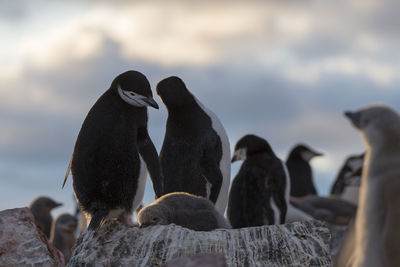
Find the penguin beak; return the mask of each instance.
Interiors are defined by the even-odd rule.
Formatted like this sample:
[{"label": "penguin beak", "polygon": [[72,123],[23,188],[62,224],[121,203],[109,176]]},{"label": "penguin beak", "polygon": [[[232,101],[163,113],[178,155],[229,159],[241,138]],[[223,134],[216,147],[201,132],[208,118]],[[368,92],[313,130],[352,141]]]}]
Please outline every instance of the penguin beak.
[{"label": "penguin beak", "polygon": [[159,109],[159,106],[155,100],[151,97],[146,97],[148,98],[143,98],[143,101],[149,105],[147,106],[150,106],[156,109]]},{"label": "penguin beak", "polygon": [[324,154],[319,152],[315,152],[314,150],[313,154],[314,152],[314,156],[324,156]]},{"label": "penguin beak", "polygon": [[344,111],[344,115],[348,118],[349,118],[352,123],[355,127],[359,129],[360,127],[360,114],[355,112],[346,111],[345,113]]},{"label": "penguin beak", "polygon": [[234,155],[231,160],[232,163],[238,160],[237,156],[235,155]]},{"label": "penguin beak", "polygon": [[234,154],[232,158],[231,162],[234,162],[240,160],[245,160],[247,157],[247,149],[245,148],[241,148],[236,150],[235,150]]},{"label": "penguin beak", "polygon": [[153,96],[147,96],[141,95],[132,91],[123,90],[118,84],[117,90],[120,97],[127,103],[133,106],[138,107],[143,107],[150,106],[156,109],[160,109],[158,105],[152,97]]},{"label": "penguin beak", "polygon": [[323,156],[323,154],[321,153],[310,150],[306,150],[301,153],[301,157],[302,157],[304,161],[308,162],[313,158],[317,156]]}]

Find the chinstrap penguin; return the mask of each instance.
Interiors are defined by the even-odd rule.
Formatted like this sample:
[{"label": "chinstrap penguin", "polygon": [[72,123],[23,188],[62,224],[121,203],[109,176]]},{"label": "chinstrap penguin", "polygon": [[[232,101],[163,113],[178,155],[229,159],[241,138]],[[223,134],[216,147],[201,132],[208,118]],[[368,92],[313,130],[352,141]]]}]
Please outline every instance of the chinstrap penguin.
[{"label": "chinstrap penguin", "polygon": [[[243,202],[242,200],[246,201],[241,195],[243,192],[248,190],[249,197],[253,198],[251,188],[246,189],[247,183],[243,185],[245,178],[248,174],[255,177],[264,178],[264,186],[259,188],[265,191],[272,193],[273,197],[267,197],[267,204],[260,203],[258,199],[254,198],[254,201],[260,204],[257,208],[263,207],[267,207],[265,212],[269,215],[262,217],[264,224],[277,224],[285,222],[289,223],[297,221],[312,220],[311,216],[290,204],[290,176],[285,163],[276,156],[266,140],[254,135],[246,135],[239,140],[236,145],[234,154],[231,161],[244,160],[243,164],[232,184],[229,198],[228,211],[228,218],[236,223],[230,222],[234,228],[246,226],[239,226],[235,227],[235,225],[243,225],[241,217],[247,212],[252,212],[259,220],[262,213],[251,211],[255,207],[249,203]],[[243,208],[244,203],[248,206]],[[248,157],[251,164],[248,163]],[[257,159],[252,162],[255,157]],[[265,156],[265,159],[260,159]],[[273,212],[271,214],[271,207]]]},{"label": "chinstrap penguin", "polygon": [[71,167],[75,195],[83,212],[88,218],[89,230],[97,230],[104,220],[110,218],[119,218],[128,225],[132,225],[131,217],[134,210],[142,201],[146,179],[146,167],[150,174],[156,196],[160,196],[162,192],[162,181],[157,152],[149,135],[147,129],[148,116],[147,107],[159,108],[153,98],[149,82],[144,75],[136,71],[127,71],[117,76],[112,82],[110,87],[97,101],[87,115],[78,136],[72,158]]},{"label": "chinstrap penguin", "polygon": [[227,229],[232,228],[225,218],[215,208],[213,203],[206,198],[182,192],[176,192],[167,194],[159,198],[153,203],[142,208],[137,215],[138,222],[140,227],[145,227],[155,225],[167,225],[173,223],[192,230],[201,231],[209,231],[222,228]]},{"label": "chinstrap penguin", "polygon": [[356,205],[358,205],[359,194],[359,190],[361,181],[362,171],[362,167],[364,159],[364,153],[362,154],[348,157],[339,172],[331,189],[331,195],[335,195],[339,196],[343,199],[351,202]]},{"label": "chinstrap penguin", "polygon": [[50,238],[50,236],[52,224],[53,219],[51,213],[52,209],[53,209],[63,205],[62,204],[55,201],[48,197],[41,196],[32,201],[30,205],[30,209],[34,217],[37,224],[42,230],[47,237],[48,238]]},{"label": "chinstrap penguin", "polygon": [[183,81],[177,77],[169,77],[159,82],[157,86],[157,93],[165,105],[168,111],[168,116],[164,141],[160,153],[160,162],[163,173],[164,181],[164,193],[179,192],[185,192],[210,199],[215,205],[217,210],[223,214],[227,203],[229,183],[230,183],[230,148],[229,141],[223,126],[215,114],[205,107],[187,88]]},{"label": "chinstrap penguin", "polygon": [[292,148],[286,161],[286,164],[289,171],[291,182],[291,188],[290,195],[296,197],[300,197],[308,195],[316,195],[317,193],[313,180],[312,169],[309,163],[311,159],[317,156],[321,156],[324,154],[314,151],[307,146],[302,144],[299,144]]},{"label": "chinstrap penguin", "polygon": [[246,135],[239,140],[235,146],[234,154],[231,161],[244,160],[242,165],[232,184],[229,197],[227,216],[233,228],[239,228],[284,223],[286,218],[287,206],[286,194],[287,186],[287,181],[285,172],[283,168],[281,160],[275,154],[266,140],[254,135]]},{"label": "chinstrap penguin", "polygon": [[345,112],[346,116],[350,119],[353,125],[360,133],[366,148],[362,177],[359,202],[354,227],[349,232],[335,262],[335,266],[361,266],[365,267],[394,266],[400,266],[400,233],[399,228],[400,220],[400,116],[391,108],[381,105],[372,105],[353,112]]},{"label": "chinstrap penguin", "polygon": [[72,255],[72,248],[75,242],[75,232],[78,225],[78,221],[76,217],[69,214],[61,214],[53,223],[52,227],[52,231],[50,241],[53,245],[63,253],[66,264]]}]

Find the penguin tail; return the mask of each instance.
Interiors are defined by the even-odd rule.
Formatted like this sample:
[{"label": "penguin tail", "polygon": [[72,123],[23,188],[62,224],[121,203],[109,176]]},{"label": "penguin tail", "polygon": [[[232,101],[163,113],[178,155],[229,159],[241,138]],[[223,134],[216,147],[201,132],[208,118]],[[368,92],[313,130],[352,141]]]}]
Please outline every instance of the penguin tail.
[{"label": "penguin tail", "polygon": [[97,231],[99,228],[104,222],[107,216],[107,212],[106,209],[98,209],[94,212],[89,225],[88,228],[89,231]]}]

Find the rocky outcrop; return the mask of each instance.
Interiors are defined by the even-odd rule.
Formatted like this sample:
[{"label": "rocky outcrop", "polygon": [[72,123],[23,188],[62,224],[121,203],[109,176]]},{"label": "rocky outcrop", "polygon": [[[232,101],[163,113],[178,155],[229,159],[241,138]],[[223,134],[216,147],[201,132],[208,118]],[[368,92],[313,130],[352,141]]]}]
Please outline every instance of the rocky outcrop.
[{"label": "rocky outcrop", "polygon": [[5,210],[0,212],[0,266],[64,266],[64,258],[61,252],[56,249],[52,244],[50,244],[45,235],[36,224],[33,216],[29,208],[20,208],[16,209]]},{"label": "rocky outcrop", "polygon": [[216,267],[227,267],[226,261],[224,256],[221,254],[200,254],[189,257],[180,258],[169,261],[164,265],[161,267]]},{"label": "rocky outcrop", "polygon": [[107,223],[100,228],[97,233],[90,232],[79,237],[73,251],[73,255],[68,266],[85,265],[108,266],[161,266],[165,263],[177,258],[188,257],[199,254],[221,254],[225,259],[228,266],[331,266],[330,249],[329,250],[330,236],[329,230],[322,223],[315,221],[298,222],[289,224],[246,228],[229,230],[223,229],[206,232],[194,231],[174,225],[148,227],[140,229],[136,227],[128,228],[115,220]]}]

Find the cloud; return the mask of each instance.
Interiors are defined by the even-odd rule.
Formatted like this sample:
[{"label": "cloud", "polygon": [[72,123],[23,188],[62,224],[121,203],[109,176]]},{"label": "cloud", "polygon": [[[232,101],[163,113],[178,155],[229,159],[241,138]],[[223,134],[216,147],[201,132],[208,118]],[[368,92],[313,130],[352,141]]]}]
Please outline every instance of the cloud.
[{"label": "cloud", "polygon": [[[62,176],[81,125],[88,111],[97,99],[109,86],[115,76],[129,69],[139,70],[149,78],[153,89],[159,80],[171,75],[181,76],[192,92],[221,119],[228,133],[232,145],[245,134],[254,133],[266,138],[280,157],[284,158],[291,147],[298,142],[304,142],[327,155],[313,163],[318,173],[331,178],[346,155],[363,151],[358,134],[342,116],[343,110],[356,108],[375,102],[383,102],[400,111],[398,35],[392,26],[385,30],[386,25],[394,25],[398,18],[392,18],[396,2],[358,1],[342,1],[327,3],[308,1],[158,1],[79,2],[52,3],[40,9],[26,2],[17,6],[18,12],[1,21],[8,21],[0,26],[1,37],[5,48],[0,53],[0,160],[8,163],[1,165],[0,171],[10,177],[39,177],[50,164],[55,171],[43,174],[43,180],[53,179],[52,175]],[[149,132],[159,151],[163,140],[167,113],[160,100],[161,110],[149,110]],[[17,166],[35,165],[28,176]]]}]

